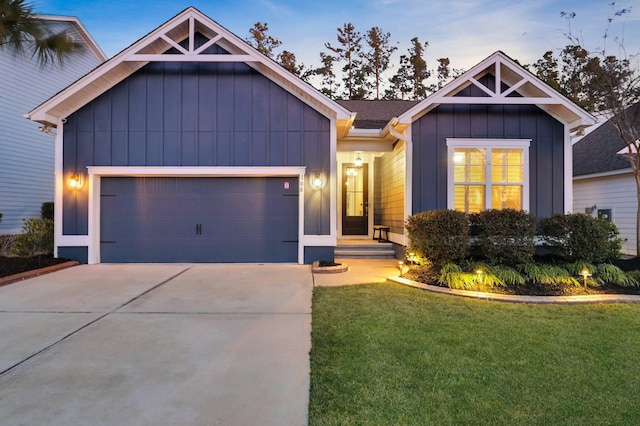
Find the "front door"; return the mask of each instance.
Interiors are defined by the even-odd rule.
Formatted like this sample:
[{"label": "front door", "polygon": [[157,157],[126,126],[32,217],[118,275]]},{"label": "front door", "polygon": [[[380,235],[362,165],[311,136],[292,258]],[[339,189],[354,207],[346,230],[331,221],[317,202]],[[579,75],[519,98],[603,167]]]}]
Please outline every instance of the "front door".
[{"label": "front door", "polygon": [[363,164],[359,167],[354,164],[344,164],[342,178],[342,235],[368,235],[368,173],[367,164]]}]

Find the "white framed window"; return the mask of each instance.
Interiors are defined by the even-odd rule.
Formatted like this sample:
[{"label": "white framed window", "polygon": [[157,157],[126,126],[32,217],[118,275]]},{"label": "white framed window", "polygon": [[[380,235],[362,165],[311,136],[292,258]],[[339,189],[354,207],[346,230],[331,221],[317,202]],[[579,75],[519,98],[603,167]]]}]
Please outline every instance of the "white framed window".
[{"label": "white framed window", "polygon": [[529,211],[529,155],[530,139],[465,139],[447,138],[448,156],[448,208],[470,213],[474,213],[487,209],[501,209],[510,208],[520,210]]}]

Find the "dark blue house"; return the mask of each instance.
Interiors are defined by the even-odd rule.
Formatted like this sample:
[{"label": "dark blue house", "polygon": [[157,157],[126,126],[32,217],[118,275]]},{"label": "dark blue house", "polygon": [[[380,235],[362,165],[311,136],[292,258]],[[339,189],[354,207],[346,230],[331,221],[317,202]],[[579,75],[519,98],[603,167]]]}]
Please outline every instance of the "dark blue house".
[{"label": "dark blue house", "polygon": [[337,102],[328,98],[195,9],[189,8],[32,111],[29,118],[57,128],[55,254],[88,262],[311,262],[318,259],[332,260],[338,237],[371,239],[376,223],[390,227],[390,241],[405,246],[404,223],[407,216],[423,210],[453,208],[471,212],[483,209],[512,207],[531,211],[540,216],[571,210],[571,131],[591,124],[594,119],[499,51],[421,103]]}]

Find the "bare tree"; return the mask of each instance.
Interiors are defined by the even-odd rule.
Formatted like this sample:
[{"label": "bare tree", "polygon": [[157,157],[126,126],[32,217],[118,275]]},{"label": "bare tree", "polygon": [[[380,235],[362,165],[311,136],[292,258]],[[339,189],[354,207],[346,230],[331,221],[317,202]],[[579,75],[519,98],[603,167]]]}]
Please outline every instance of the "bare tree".
[{"label": "bare tree", "polygon": [[[585,81],[590,97],[596,101],[590,106],[595,110],[600,110],[605,112],[623,140],[627,148],[627,155],[635,180],[638,211],[636,221],[637,252],[640,256],[640,128],[640,73],[638,61],[640,53],[628,55],[624,46],[624,39],[614,37],[613,41],[623,54],[622,60],[610,54],[606,44],[611,39],[610,28],[615,19],[629,13],[630,9],[613,9],[611,14],[607,19],[607,24],[603,39],[603,47],[590,51],[584,47],[584,43],[580,38],[573,35],[570,31],[566,34],[575,50],[579,53],[579,58],[585,65],[582,69],[586,76]],[[562,16],[567,18],[568,22],[575,17],[574,13],[563,12]],[[583,53],[587,51],[588,59],[582,59]],[[615,7],[615,3],[611,3],[612,8]]]}]

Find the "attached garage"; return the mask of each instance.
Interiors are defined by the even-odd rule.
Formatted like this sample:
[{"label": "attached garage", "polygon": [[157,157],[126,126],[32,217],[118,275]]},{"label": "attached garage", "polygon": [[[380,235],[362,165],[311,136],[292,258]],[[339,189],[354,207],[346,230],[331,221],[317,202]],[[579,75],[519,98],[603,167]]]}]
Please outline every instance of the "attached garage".
[{"label": "attached garage", "polygon": [[100,248],[101,262],[298,262],[298,225],[299,222],[298,177],[106,177],[101,180],[100,221]]},{"label": "attached garage", "polygon": [[354,115],[195,9],[188,8],[31,112],[32,120],[56,128],[55,255],[91,264],[105,262],[285,262],[310,263],[318,259],[332,260],[336,237],[335,175],[337,135],[348,129]]}]

